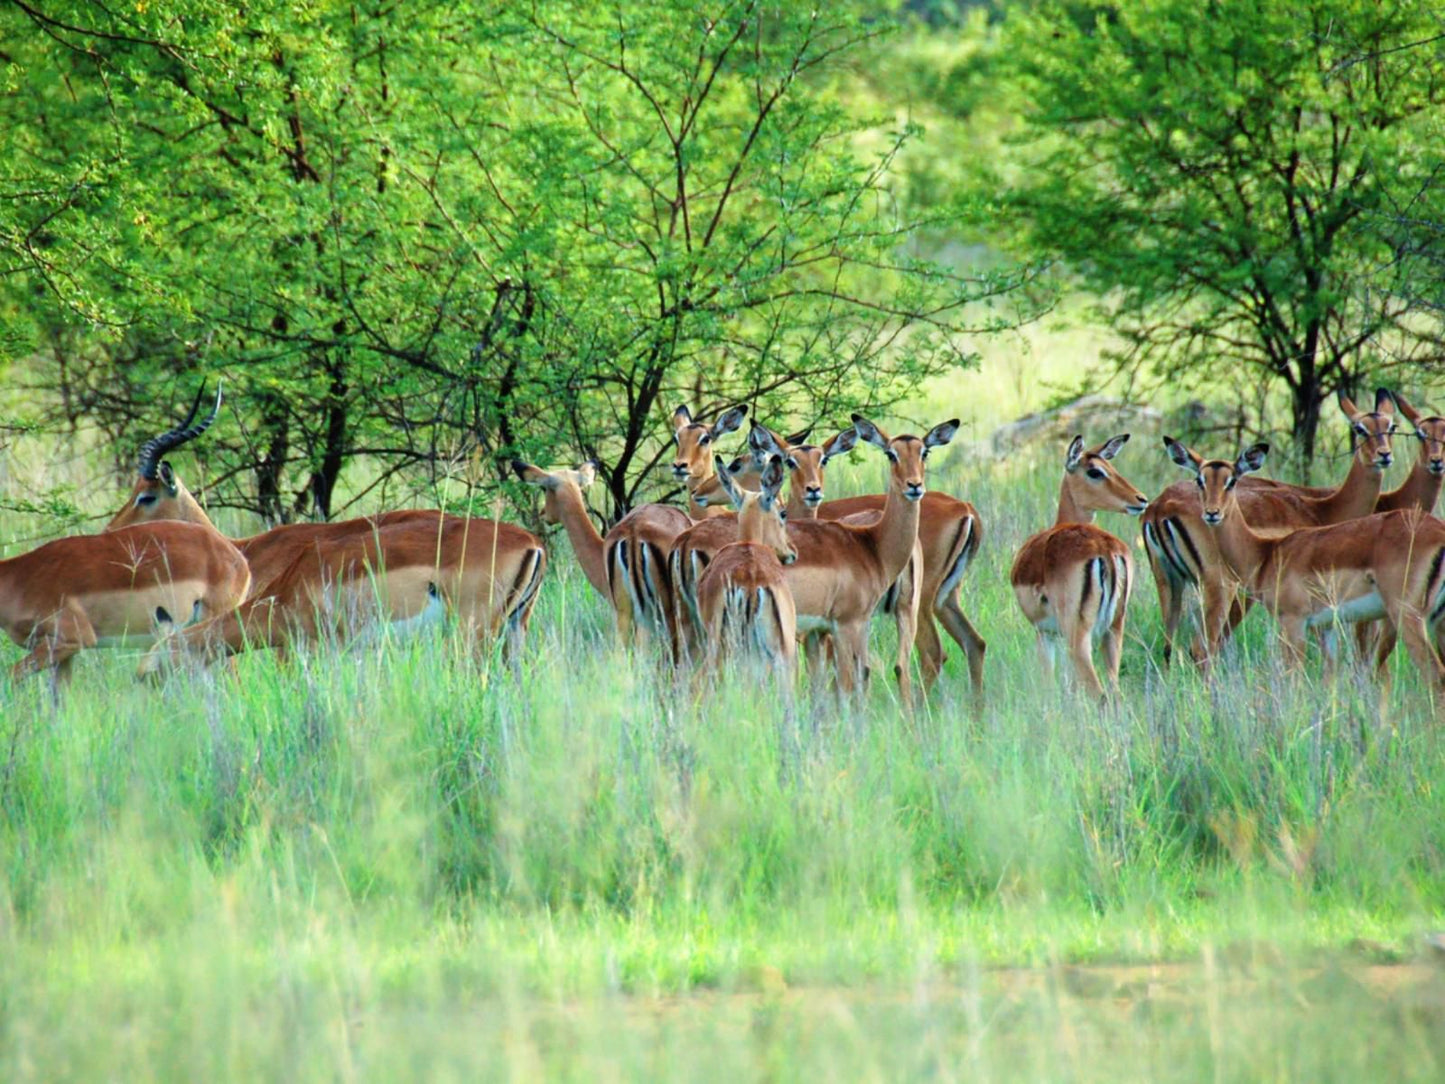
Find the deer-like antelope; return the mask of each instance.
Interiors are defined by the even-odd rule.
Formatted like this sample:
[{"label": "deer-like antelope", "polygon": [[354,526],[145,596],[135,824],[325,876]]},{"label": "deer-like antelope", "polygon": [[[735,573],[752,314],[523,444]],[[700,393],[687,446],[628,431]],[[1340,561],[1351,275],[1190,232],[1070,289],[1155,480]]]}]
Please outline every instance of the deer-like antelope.
[{"label": "deer-like antelope", "polygon": [[326,635],[348,636],[377,621],[398,631],[440,622],[449,615],[482,639],[507,634],[515,641],[526,628],[546,566],[546,552],[537,538],[519,527],[493,520],[448,517],[442,520],[408,521],[306,545],[262,596],[252,597],[234,611],[187,628],[155,645],[142,666],[142,673],[152,674],[185,655],[206,661],[254,647],[284,647],[296,641],[314,641]]},{"label": "deer-like antelope", "polygon": [[0,628],[28,652],[11,670],[15,678],[53,667],[57,682],[67,679],[73,655],[84,649],[149,641],[176,622],[200,622],[231,611],[245,598],[251,577],[244,558],[229,541],[209,527],[177,521],[137,525],[99,535],[62,538],[0,563]]},{"label": "deer-like antelope", "polygon": [[1134,578],[1134,566],[1128,545],[1092,523],[1094,513],[1103,510],[1141,516],[1149,504],[1144,494],[1120,475],[1110,462],[1130,437],[1123,433],[1088,451],[1081,436],[1074,437],[1067,450],[1056,518],[1053,527],[1031,536],[1018,551],[1009,577],[1019,606],[1038,633],[1039,657],[1045,672],[1051,672],[1057,639],[1066,645],[1078,684],[1090,695],[1102,700],[1106,693],[1093,663],[1093,645],[1101,640],[1108,690],[1116,692],[1127,606]]},{"label": "deer-like antelope", "polygon": [[[1216,655],[1223,640],[1243,616],[1244,609],[1237,600],[1238,587],[1221,557],[1215,533],[1205,530],[1200,514],[1200,493],[1192,482],[1180,482],[1167,487],[1151,504],[1143,520],[1143,535],[1163,614],[1166,665],[1172,656],[1188,588],[1198,588],[1202,606],[1202,627],[1195,654],[1205,665]],[[1236,497],[1245,518],[1254,529],[1275,532],[1338,523],[1372,514],[1380,496],[1383,473],[1392,461],[1391,437],[1397,429],[1394,398],[1383,387],[1377,391],[1374,412],[1361,412],[1342,390],[1337,399],[1350,424],[1355,447],[1346,481],[1335,490],[1311,490],[1269,480],[1245,479]]]},{"label": "deer-like antelope", "polygon": [[[104,529],[108,532],[138,524],[175,520],[201,525],[216,530],[208,515],[180,479],[170,463],[160,457],[203,434],[216,421],[222,402],[222,388],[218,387],[215,401],[209,413],[197,423],[195,419],[205,394],[203,387],[185,420],[173,428],[147,440],[140,449],[137,462],[137,479],[125,504]],[[379,527],[414,520],[439,522],[448,517],[439,510],[400,510],[344,521],[282,525],[253,536],[230,540],[241,552],[251,571],[251,594],[262,594],[307,546],[322,545],[360,534],[370,534]]]},{"label": "deer-like antelope", "polygon": [[[906,575],[900,582],[895,597],[890,600],[901,635],[908,636],[900,650],[900,675],[906,675],[908,642],[916,649],[925,690],[932,688],[946,659],[938,628],[939,623],[966,653],[975,713],[981,711],[983,702],[983,662],[987,645],[963,611],[959,595],[962,579],[982,540],[981,521],[973,504],[932,490],[924,495],[920,507],[918,541],[922,559],[916,575]],[[866,516],[880,514],[886,498],[876,494],[819,502],[814,514],[820,519],[867,523]],[[916,602],[910,604],[909,591],[916,593]]]},{"label": "deer-like antelope", "polygon": [[677,450],[671,468],[674,479],[684,483],[689,497],[688,513],[691,519],[696,520],[727,513],[728,508],[697,501],[695,494],[698,489],[715,485],[716,442],[720,438],[739,429],[747,414],[748,406],[740,405],[727,410],[711,425],[695,422],[688,408],[684,405],[678,407],[673,414],[674,438]]},{"label": "deer-like antelope", "polygon": [[737,539],[719,551],[698,580],[698,603],[708,639],[708,666],[716,670],[723,654],[733,648],[751,649],[760,659],[781,672],[789,689],[796,670],[797,614],[784,574],[784,566],[792,564],[797,556],[785,528],[785,515],[777,496],[784,481],[783,460],[775,455],[761,474],[759,493],[739,489],[724,470],[719,475],[737,511]]},{"label": "deer-like antelope", "polygon": [[869,526],[821,520],[789,522],[789,539],[798,553],[798,559],[784,570],[796,606],[800,633],[819,628],[834,635],[839,689],[846,696],[859,688],[866,673],[867,624],[882,597],[895,583],[913,553],[918,532],[919,506],[925,494],[925,462],[930,451],[949,442],[959,427],[956,419],[937,425],[922,437],[904,435],[890,438],[866,418],[854,414],[853,421],[860,438],[880,449],[889,461],[889,482],[882,516]]},{"label": "deer-like antelope", "polygon": [[1199,492],[1203,521],[1217,538],[1221,556],[1248,593],[1268,609],[1277,622],[1287,664],[1293,671],[1302,667],[1309,629],[1381,618],[1404,639],[1412,659],[1439,701],[1445,690],[1445,672],[1434,640],[1445,613],[1445,523],[1416,509],[1388,512],[1329,526],[1300,529],[1279,537],[1262,536],[1247,522],[1238,499],[1240,479],[1262,468],[1269,445],[1254,444],[1231,462],[1205,459],[1170,437],[1163,438],[1171,461],[1194,474],[1193,484]]}]

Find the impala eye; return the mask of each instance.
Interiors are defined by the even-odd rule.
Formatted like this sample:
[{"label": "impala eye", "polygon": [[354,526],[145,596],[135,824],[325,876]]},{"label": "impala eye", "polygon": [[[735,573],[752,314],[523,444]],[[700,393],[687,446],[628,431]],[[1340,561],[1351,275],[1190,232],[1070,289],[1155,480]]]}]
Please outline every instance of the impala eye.
[{"label": "impala eye", "polygon": [[1225,486],[1226,490],[1231,490],[1236,487],[1237,477],[1230,477],[1227,481]]},{"label": "impala eye", "polygon": [[156,503],[158,499],[154,493],[145,493],[138,496],[134,502],[136,507],[147,507]]},{"label": "impala eye", "polygon": [[781,509],[778,513],[780,520],[786,522],[788,514],[786,509]]},{"label": "impala eye", "polygon": [[711,442],[711,437],[709,434],[705,434],[699,438],[699,446],[705,446]]},{"label": "impala eye", "polygon": [[1199,489],[1202,490],[1205,488],[1205,483],[1201,475],[1196,475],[1196,484]]},{"label": "impala eye", "polygon": [[794,470],[798,469],[798,463],[796,459],[790,456],[786,461],[786,465],[789,470]]},{"label": "impala eye", "polygon": [[1091,467],[1086,471],[1086,475],[1090,478],[1097,481],[1103,480],[1107,477],[1107,473],[1102,469],[1095,467]]}]

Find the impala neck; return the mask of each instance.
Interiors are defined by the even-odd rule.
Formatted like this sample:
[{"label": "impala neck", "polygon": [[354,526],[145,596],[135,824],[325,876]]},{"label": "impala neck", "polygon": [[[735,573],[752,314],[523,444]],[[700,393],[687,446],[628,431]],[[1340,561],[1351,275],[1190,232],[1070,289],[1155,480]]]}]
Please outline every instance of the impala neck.
[{"label": "impala neck", "polygon": [[1377,502],[1376,511],[1388,511],[1412,508],[1417,508],[1432,514],[1438,499],[1445,477],[1432,474],[1429,470],[1424,453],[1417,459],[1405,481],[1395,490],[1381,493]]},{"label": "impala neck", "polygon": [[1079,505],[1072,496],[1069,483],[1069,479],[1066,475],[1061,487],[1055,526],[1074,523],[1089,524],[1093,522],[1094,515],[1093,510]]},{"label": "impala neck", "polygon": [[918,531],[921,501],[909,501],[904,498],[897,484],[890,479],[882,517],[873,528],[880,542],[879,555],[889,582],[895,581],[911,558]]},{"label": "impala neck", "polygon": [[1277,544],[1277,540],[1257,535],[1249,526],[1236,500],[1232,500],[1221,524],[1216,527],[1204,526],[1205,531],[1215,531],[1221,555],[1242,583],[1252,588],[1259,571],[1272,555]]},{"label": "impala neck", "polygon": [[604,553],[604,541],[586,512],[581,493],[577,486],[565,482],[553,493],[558,514],[584,573],[590,584],[606,598],[610,596]]},{"label": "impala neck", "polygon": [[1360,453],[1352,456],[1350,470],[1343,484],[1328,497],[1321,501],[1321,522],[1335,523],[1372,514],[1381,493],[1383,473],[1362,463]]}]

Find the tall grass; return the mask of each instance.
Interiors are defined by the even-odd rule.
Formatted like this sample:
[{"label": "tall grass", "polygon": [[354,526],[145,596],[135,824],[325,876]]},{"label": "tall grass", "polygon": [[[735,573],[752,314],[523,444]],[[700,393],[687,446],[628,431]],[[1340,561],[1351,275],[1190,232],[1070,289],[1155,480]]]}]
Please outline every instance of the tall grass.
[{"label": "tall grass", "polygon": [[[1133,600],[1120,703],[1102,710],[1038,679],[1032,640],[1007,589],[1008,562],[1022,537],[1050,521],[1059,468],[1047,459],[986,470],[941,463],[931,484],[972,497],[986,518],[986,546],[963,586],[966,607],[988,640],[989,710],[971,720],[961,651],[922,710],[903,713],[891,682],[874,679],[866,705],[849,711],[806,689],[795,710],[743,672],[704,690],[612,645],[608,613],[572,564],[562,537],[522,656],[476,651],[457,636],[325,646],[283,665],[264,653],[151,690],[129,680],[134,659],[95,651],[57,703],[38,680],[0,690],[0,1079],[406,1075],[908,1075],[940,1072],[1061,1078],[1400,1075],[1439,1076],[1438,990],[1423,979],[1407,998],[1378,996],[1341,970],[1240,983],[1259,959],[1310,961],[1363,945],[1374,955],[1412,957],[1445,901],[1445,758],[1419,682],[1402,665],[1387,696],[1359,676],[1298,681],[1279,670],[1266,615],[1252,615],[1211,683],[1189,667],[1159,670],[1157,608],[1146,580]],[[1165,960],[1199,962],[1177,985],[1112,978],[1104,998],[1078,997],[1065,964]],[[1150,493],[1168,479],[1160,453],[1132,445],[1118,465]],[[864,449],[829,479],[834,493],[872,485],[882,470]],[[1043,966],[1042,979],[1015,989],[991,966]],[[892,651],[881,624],[874,649]]]}]

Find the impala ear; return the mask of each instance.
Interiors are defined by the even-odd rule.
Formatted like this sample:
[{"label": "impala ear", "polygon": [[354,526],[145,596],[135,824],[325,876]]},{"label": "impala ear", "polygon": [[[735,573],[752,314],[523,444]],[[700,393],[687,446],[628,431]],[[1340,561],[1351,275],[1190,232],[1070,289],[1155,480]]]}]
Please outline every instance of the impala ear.
[{"label": "impala ear", "polygon": [[783,451],[773,433],[764,426],[754,422],[751,427],[748,438],[748,445],[751,450],[761,456],[782,455]]},{"label": "impala ear", "polygon": [[1269,444],[1260,442],[1253,445],[1241,452],[1234,465],[1236,475],[1241,476],[1258,471],[1264,466],[1266,456],[1269,450]]},{"label": "impala ear", "polygon": [[892,457],[887,438],[880,429],[870,421],[856,413],[851,416],[857,437],[876,446]]},{"label": "impala ear", "polygon": [[1204,461],[1202,457],[1171,437],[1165,435],[1163,439],[1169,458],[1177,465],[1186,470],[1197,473]]},{"label": "impala ear", "polygon": [[1392,392],[1388,388],[1381,387],[1376,389],[1375,402],[1375,412],[1381,414],[1395,414],[1396,401]]},{"label": "impala ear", "polygon": [[726,470],[719,473],[727,474],[731,477],[735,477],[746,472],[748,464],[748,460],[744,456],[739,456],[734,458],[732,462],[728,464]]},{"label": "impala ear", "polygon": [[721,456],[715,456],[715,472],[722,489],[736,509],[741,509],[745,495],[743,490],[737,486],[722,460]]},{"label": "impala ear", "polygon": [[845,454],[854,448],[858,440],[858,432],[856,428],[842,431],[827,441],[823,446],[822,465],[826,465],[834,457]]},{"label": "impala ear", "polygon": [[1411,406],[1405,398],[1398,393],[1392,393],[1392,398],[1399,411],[1410,423],[1418,428],[1421,418],[1421,414]]},{"label": "impala ear", "polygon": [[579,487],[584,488],[591,486],[596,479],[597,473],[597,464],[595,460],[589,460],[577,466],[576,471],[579,477]]},{"label": "impala ear", "polygon": [[159,466],[159,479],[166,489],[169,495],[174,498],[178,495],[178,483],[173,469],[169,461],[163,461]]},{"label": "impala ear", "polygon": [[712,427],[711,435],[714,439],[739,429],[747,414],[748,409],[746,405],[739,405],[725,412]]},{"label": "impala ear", "polygon": [[806,443],[811,432],[811,425],[803,430],[794,433],[784,438],[784,442],[790,446],[798,446]]},{"label": "impala ear", "polygon": [[1112,460],[1122,448],[1130,440],[1130,434],[1124,433],[1111,438],[1098,449],[1095,454],[1106,460]]},{"label": "impala ear", "polygon": [[782,456],[773,455],[769,460],[763,472],[761,480],[761,490],[764,509],[770,511],[772,506],[785,480],[785,475]]},{"label": "impala ear", "polygon": [[1082,435],[1076,435],[1071,441],[1066,452],[1065,470],[1069,473],[1073,473],[1077,468],[1082,460],[1085,448]]},{"label": "impala ear", "polygon": [[929,449],[948,444],[956,434],[960,426],[960,420],[956,418],[939,424],[935,426],[924,435],[923,442],[925,449]]},{"label": "impala ear", "polygon": [[680,405],[675,410],[672,416],[673,425],[675,430],[691,424],[692,420],[692,416],[686,405]]},{"label": "impala ear", "polygon": [[1337,401],[1340,408],[1345,415],[1352,420],[1361,413],[1356,406],[1351,398],[1342,387],[1337,392]]},{"label": "impala ear", "polygon": [[511,461],[511,466],[514,472],[521,481],[528,484],[546,487],[552,479],[548,473],[533,465],[514,457]]}]

